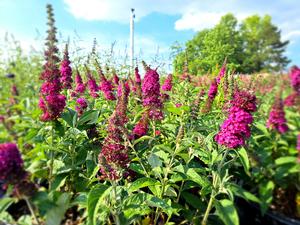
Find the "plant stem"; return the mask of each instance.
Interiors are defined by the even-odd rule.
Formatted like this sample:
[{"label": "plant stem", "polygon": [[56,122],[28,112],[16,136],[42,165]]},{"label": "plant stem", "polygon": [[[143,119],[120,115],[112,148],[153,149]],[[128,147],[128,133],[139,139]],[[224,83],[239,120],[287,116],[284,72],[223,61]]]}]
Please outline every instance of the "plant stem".
[{"label": "plant stem", "polygon": [[208,205],[204,215],[203,219],[201,223],[201,225],[205,225],[207,224],[207,220],[211,209],[212,208],[212,204],[214,199],[214,195],[213,191],[212,191]]},{"label": "plant stem", "polygon": [[[201,225],[206,225],[207,223],[208,218],[210,211],[211,211],[213,202],[215,197],[219,192],[219,186],[220,186],[218,182],[219,180],[219,176],[217,175],[220,175],[223,165],[227,156],[229,152],[229,150],[226,150],[220,163],[218,166],[217,170],[217,174],[216,175],[213,171],[212,177],[213,179],[212,183],[213,183],[212,187],[213,189],[211,193],[207,208],[206,209],[204,216],[202,220]],[[216,190],[218,191],[215,191]]]},{"label": "plant stem", "polygon": [[26,203],[32,216],[37,224],[40,225],[40,224],[35,214],[30,202],[29,202],[28,198],[25,198]]},{"label": "plant stem", "polygon": [[115,181],[110,182],[112,183],[112,198],[113,202],[111,203],[113,203],[112,208],[113,208],[112,212],[114,220],[115,220],[115,224],[118,225],[120,225],[120,221],[118,213],[118,210],[116,204],[117,206],[117,200],[116,189],[117,185]]},{"label": "plant stem", "polygon": [[[164,176],[162,183],[162,190],[160,196],[160,198],[164,198],[163,197],[165,193],[165,190],[168,179],[168,175],[172,166],[173,166],[173,162],[177,153],[178,149],[179,149],[181,140],[180,138],[176,138],[176,145],[175,149],[172,154],[171,158],[166,168]],[[160,214],[160,211],[157,207],[155,215],[154,224],[156,224]],[[181,123],[179,131],[179,133],[182,128],[183,130],[183,125],[181,120]],[[179,135],[181,135],[180,132]]]},{"label": "plant stem", "polygon": [[181,193],[184,185],[184,181],[182,181],[181,184],[178,195],[176,201],[176,203],[178,203],[180,199]]},{"label": "plant stem", "polygon": [[51,142],[50,157],[49,173],[49,190],[51,190],[52,184],[53,172],[54,158],[54,154],[53,150],[54,146],[54,126],[52,123],[51,130]]},{"label": "plant stem", "polygon": [[143,163],[141,158],[139,156],[137,152],[132,144],[129,139],[129,138],[126,137],[127,139],[128,144],[133,151],[138,160],[138,161],[142,167],[147,176],[150,177]]}]

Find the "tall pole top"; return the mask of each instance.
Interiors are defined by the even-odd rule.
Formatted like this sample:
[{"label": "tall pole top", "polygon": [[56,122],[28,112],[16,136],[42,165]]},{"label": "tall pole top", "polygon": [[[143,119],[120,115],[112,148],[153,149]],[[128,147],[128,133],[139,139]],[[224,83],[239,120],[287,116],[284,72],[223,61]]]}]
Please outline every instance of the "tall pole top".
[{"label": "tall pole top", "polygon": [[130,68],[132,75],[134,71],[134,23],[135,13],[134,15],[135,9],[133,8],[131,8],[130,26],[130,67],[132,68]]}]

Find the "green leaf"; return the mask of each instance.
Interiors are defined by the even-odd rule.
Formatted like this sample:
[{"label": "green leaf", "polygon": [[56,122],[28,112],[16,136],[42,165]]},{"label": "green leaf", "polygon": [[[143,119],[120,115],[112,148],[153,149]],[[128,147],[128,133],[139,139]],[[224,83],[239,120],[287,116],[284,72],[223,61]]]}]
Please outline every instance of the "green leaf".
[{"label": "green leaf", "polygon": [[6,210],[14,201],[14,200],[13,198],[3,197],[5,198],[1,198],[0,201],[0,214]]},{"label": "green leaf", "polygon": [[156,154],[152,153],[151,153],[148,159],[148,161],[152,168],[161,167],[162,165],[162,161]]},{"label": "green leaf", "polygon": [[61,174],[60,174],[56,176],[55,177],[55,178],[51,186],[51,190],[56,190],[60,188],[62,186],[63,186],[68,175],[68,173],[63,173]]},{"label": "green leaf", "polygon": [[111,187],[107,186],[108,185],[101,184],[92,189],[88,195],[87,200],[88,221],[88,224],[92,225],[96,225],[97,223],[97,214],[101,204],[101,202],[103,206],[104,205],[106,204],[102,202],[103,198],[109,194],[109,192],[106,192],[111,190]]},{"label": "green leaf", "polygon": [[260,123],[256,123],[255,125],[259,130],[263,132],[264,135],[268,137],[270,135],[265,125],[265,124]]},{"label": "green leaf", "polygon": [[245,190],[241,187],[235,184],[231,184],[230,187],[230,188],[234,193],[237,196],[244,198],[245,200],[249,200],[260,204],[260,201],[256,196],[249,192]]},{"label": "green leaf", "polygon": [[249,175],[251,174],[249,173],[250,165],[249,160],[246,149],[243,147],[239,149],[238,148],[237,152],[239,156],[239,158],[244,168],[246,174]]},{"label": "green leaf", "polygon": [[266,182],[261,182],[259,186],[259,192],[261,203],[261,211],[263,215],[267,210],[272,201],[273,197],[273,191],[275,187],[275,185],[273,181],[264,181]]},{"label": "green leaf", "polygon": [[97,123],[100,111],[98,110],[90,110],[83,113],[83,114],[78,121],[78,126],[80,126],[84,124],[93,124]]},{"label": "green leaf", "polygon": [[142,166],[139,164],[135,163],[131,163],[129,167],[131,169],[135,172],[141,174],[145,175],[145,171],[144,171]]},{"label": "green leaf", "polygon": [[56,206],[51,208],[47,213],[46,216],[46,225],[60,225],[62,220],[64,217],[66,211],[69,207],[69,204],[71,197],[69,193],[65,193],[61,194],[56,202]]},{"label": "green leaf", "polygon": [[171,197],[177,197],[177,193],[173,187],[169,186],[167,186],[166,190],[165,195]]},{"label": "green leaf", "polygon": [[281,157],[276,159],[275,162],[276,165],[279,166],[285,164],[292,163],[296,163],[297,159],[296,157],[292,156],[284,156],[286,157]]},{"label": "green leaf", "polygon": [[184,191],[183,193],[182,191],[182,196],[188,204],[195,208],[195,209],[199,209],[204,211],[205,210],[205,206],[206,206],[201,199],[197,196],[193,194],[186,191]]},{"label": "green leaf", "polygon": [[138,179],[132,183],[128,190],[129,192],[133,192],[145,187],[157,185],[160,183],[158,181],[152,178],[144,177]]},{"label": "green leaf", "polygon": [[186,174],[189,178],[191,180],[198,184],[202,187],[208,186],[209,184],[208,180],[202,176],[201,176],[196,172],[194,168],[189,168]]},{"label": "green leaf", "polygon": [[236,210],[234,206],[233,202],[227,199],[223,199],[218,201],[216,199],[215,201],[215,205],[217,214],[220,218],[225,224],[226,225],[239,225],[239,218]]},{"label": "green leaf", "polygon": [[77,112],[70,108],[67,108],[68,111],[67,112],[63,112],[61,115],[61,118],[71,127],[75,127],[74,120],[74,118],[77,118]]},{"label": "green leaf", "polygon": [[294,162],[292,163],[286,163],[282,164],[276,168],[274,176],[276,180],[281,181],[279,180],[294,173],[300,173],[300,165]]},{"label": "green leaf", "polygon": [[87,193],[83,192],[82,193],[78,193],[80,194],[72,201],[72,205],[74,206],[78,205],[79,207],[86,208],[87,206]]},{"label": "green leaf", "polygon": [[147,200],[146,201],[147,205],[149,205],[151,207],[155,207],[160,208],[166,211],[168,211],[170,207],[165,200],[159,198],[155,196],[154,195],[151,199]]}]

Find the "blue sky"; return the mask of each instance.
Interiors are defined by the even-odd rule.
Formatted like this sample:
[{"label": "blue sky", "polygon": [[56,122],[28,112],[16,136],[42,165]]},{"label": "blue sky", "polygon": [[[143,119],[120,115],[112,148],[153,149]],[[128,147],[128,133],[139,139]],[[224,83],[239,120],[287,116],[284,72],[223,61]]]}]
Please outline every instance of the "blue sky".
[{"label": "blue sky", "polygon": [[124,55],[125,46],[129,44],[129,22],[130,8],[136,8],[135,41],[136,52],[143,54],[139,57],[154,58],[159,48],[159,53],[166,62],[170,52],[170,46],[176,41],[182,43],[191,38],[199,30],[211,27],[218,22],[221,16],[229,12],[233,12],[240,21],[251,14],[268,14],[272,16],[274,22],[282,31],[283,40],[289,39],[290,43],[286,54],[292,60],[292,64],[300,64],[300,13],[299,0],[218,0],[214,1],[208,0],[54,0],[50,1],[38,0],[0,0],[0,45],[6,31],[12,33],[25,49],[29,49],[31,45],[40,50],[44,41],[46,26],[46,18],[45,5],[51,2],[55,11],[56,24],[58,28],[61,41],[66,41],[69,37],[76,42],[76,45],[89,50],[92,45],[94,37],[96,38],[100,49],[108,49],[112,43],[116,41],[115,51]]}]

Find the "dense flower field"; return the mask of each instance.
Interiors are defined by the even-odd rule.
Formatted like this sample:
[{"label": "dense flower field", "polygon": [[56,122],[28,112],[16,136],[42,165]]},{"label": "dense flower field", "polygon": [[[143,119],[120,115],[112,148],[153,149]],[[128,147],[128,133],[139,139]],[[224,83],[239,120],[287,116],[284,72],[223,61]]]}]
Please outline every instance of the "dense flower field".
[{"label": "dense flower field", "polygon": [[13,74],[1,74],[0,101],[0,221],[18,224],[175,224],[243,224],[243,214],[247,213],[240,202],[246,203],[260,209],[260,215],[274,211],[295,220],[300,218],[300,70],[295,66],[287,74],[247,75],[235,75],[226,66],[226,59],[221,68],[216,67],[215,73],[200,78],[187,74],[159,74],[158,70],[142,62],[143,66],[135,68],[135,73],[129,75],[109,66],[95,54],[91,54],[85,63],[75,64],[71,62],[67,44],[61,57],[57,47],[56,30],[51,6],[48,6],[48,30],[44,65],[35,64],[32,71],[19,61],[12,69]]}]

